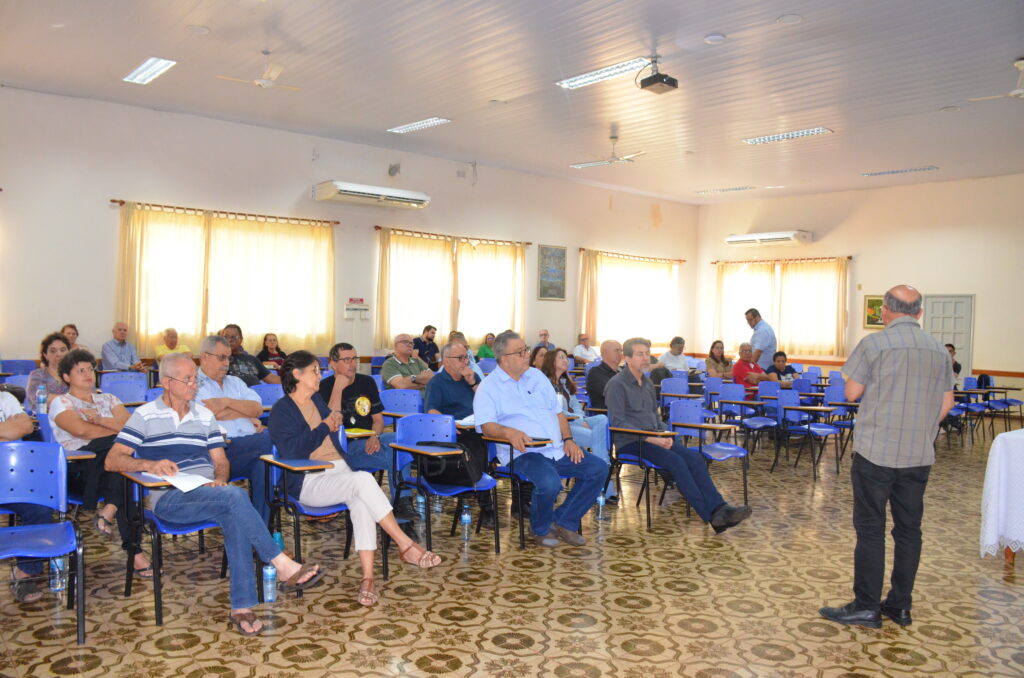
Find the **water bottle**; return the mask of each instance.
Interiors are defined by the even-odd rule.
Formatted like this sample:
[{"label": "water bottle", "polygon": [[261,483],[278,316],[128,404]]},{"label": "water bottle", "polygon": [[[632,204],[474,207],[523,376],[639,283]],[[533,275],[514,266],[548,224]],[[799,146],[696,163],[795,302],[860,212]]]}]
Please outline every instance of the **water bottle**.
[{"label": "water bottle", "polygon": [[434,495],[432,498],[432,509],[433,513],[443,513],[443,504],[442,500],[440,496]]},{"label": "water bottle", "polygon": [[606,501],[606,495],[604,490],[602,490],[597,497],[596,501],[597,509],[597,520],[604,520],[603,512]]},{"label": "water bottle", "polygon": [[271,564],[267,564],[262,567],[263,587],[263,594],[264,602],[271,603],[276,601],[277,597],[277,571],[275,566]]},{"label": "water bottle", "polygon": [[45,414],[47,411],[47,393],[45,385],[41,384],[37,389],[35,410],[36,414]]},{"label": "water bottle", "polygon": [[415,510],[418,515],[422,518],[425,516],[426,502],[424,497],[422,493],[417,493],[415,499]]},{"label": "water bottle", "polygon": [[67,573],[68,561],[67,556],[62,556],[51,558],[49,562],[49,586],[51,591],[56,592],[61,592],[65,590],[67,581]]},{"label": "water bottle", "polygon": [[282,533],[278,531],[272,532],[272,538],[274,542],[281,551],[284,552],[284,543]]},{"label": "water bottle", "polygon": [[471,532],[471,528],[473,520],[468,504],[464,504],[460,519],[460,523],[462,527],[462,537],[463,541],[469,541]]}]

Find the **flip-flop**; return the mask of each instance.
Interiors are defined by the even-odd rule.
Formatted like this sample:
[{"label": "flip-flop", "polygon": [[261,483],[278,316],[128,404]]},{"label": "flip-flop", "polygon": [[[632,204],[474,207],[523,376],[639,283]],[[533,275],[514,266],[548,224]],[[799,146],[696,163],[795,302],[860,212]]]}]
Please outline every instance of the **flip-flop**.
[{"label": "flip-flop", "polygon": [[379,595],[374,588],[374,579],[370,578],[365,578],[361,580],[357,598],[358,604],[369,607],[377,603],[379,599]]},{"label": "flip-flop", "polygon": [[114,524],[102,515],[98,515],[95,522],[96,527],[99,532],[109,538],[114,536],[113,528]]},{"label": "flip-flop", "polygon": [[133,571],[134,575],[142,579],[151,580],[154,576],[154,571],[152,565],[150,565],[144,568],[135,568]]},{"label": "flip-flop", "polygon": [[251,612],[237,614],[233,613],[230,614],[230,620],[241,634],[245,636],[254,636],[259,635],[267,628],[264,624],[257,630],[246,631],[241,624],[248,623],[252,628],[258,620],[259,621],[255,613]]},{"label": "flip-flop", "polygon": [[324,569],[320,568],[312,577],[305,581],[301,581],[302,577],[309,573],[317,565],[309,564],[303,564],[298,571],[287,580],[279,583],[281,590],[287,593],[307,589],[317,584],[324,574]]},{"label": "flip-flop", "polygon": [[26,578],[15,578],[11,580],[10,585],[15,598],[21,603],[33,603],[38,601],[42,596],[42,592],[39,587],[33,580]]}]

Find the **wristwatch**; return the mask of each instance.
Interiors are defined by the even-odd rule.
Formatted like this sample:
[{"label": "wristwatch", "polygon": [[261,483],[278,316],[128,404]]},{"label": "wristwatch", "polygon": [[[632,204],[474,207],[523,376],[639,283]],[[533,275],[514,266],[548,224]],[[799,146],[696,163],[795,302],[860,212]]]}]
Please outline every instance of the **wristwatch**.
[{"label": "wristwatch", "polygon": [[572,435],[565,437],[562,440],[563,444],[568,441],[573,441],[574,443],[574,439]]}]

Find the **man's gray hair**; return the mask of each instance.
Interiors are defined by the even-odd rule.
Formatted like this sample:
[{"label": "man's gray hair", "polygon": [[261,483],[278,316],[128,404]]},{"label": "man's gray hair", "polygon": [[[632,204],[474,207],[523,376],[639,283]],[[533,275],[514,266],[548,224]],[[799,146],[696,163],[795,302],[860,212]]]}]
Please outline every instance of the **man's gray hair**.
[{"label": "man's gray hair", "polygon": [[513,331],[505,331],[496,336],[493,346],[493,351],[499,360],[505,356],[505,350],[509,342],[521,338],[519,334]]},{"label": "man's gray hair", "polygon": [[200,353],[210,353],[218,345],[220,345],[230,349],[229,343],[224,337],[217,335],[210,335],[203,339],[200,345]]},{"label": "man's gray hair", "polygon": [[912,316],[916,316],[921,312],[922,306],[922,296],[918,294],[916,300],[912,302],[907,302],[899,298],[887,291],[884,296],[884,303],[892,313]]},{"label": "man's gray hair", "polygon": [[747,348],[748,348],[752,350],[752,346],[753,345],[748,342],[744,342],[739,345],[739,350],[743,350],[745,346]]},{"label": "man's gray hair", "polygon": [[161,360],[159,366],[159,377],[161,380],[167,377],[172,377],[176,378],[180,373],[181,365],[184,363],[194,364],[191,356],[184,353],[177,352],[166,354]]},{"label": "man's gray hair", "polygon": [[623,344],[623,352],[626,357],[633,357],[634,346],[639,345],[647,346],[648,350],[651,348],[651,342],[647,339],[640,337],[635,337],[626,340]]},{"label": "man's gray hair", "polygon": [[672,338],[670,342],[670,346],[685,345],[685,339],[679,336],[677,336]]},{"label": "man's gray hair", "polygon": [[[466,347],[458,341],[450,341],[444,345],[441,350],[441,354],[442,358],[446,358],[450,356],[451,351],[460,346]],[[467,351],[468,354],[468,348]]]}]

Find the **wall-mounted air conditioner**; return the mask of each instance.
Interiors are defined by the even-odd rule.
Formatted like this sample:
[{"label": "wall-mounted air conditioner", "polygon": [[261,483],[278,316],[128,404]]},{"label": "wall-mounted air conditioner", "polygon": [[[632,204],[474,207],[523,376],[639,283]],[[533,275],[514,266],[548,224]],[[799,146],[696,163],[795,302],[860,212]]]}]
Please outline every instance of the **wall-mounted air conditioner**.
[{"label": "wall-mounted air conditioner", "polygon": [[726,237],[724,241],[728,246],[758,246],[800,244],[812,242],[814,236],[811,232],[803,230],[742,234],[733,234]]},{"label": "wall-mounted air conditioner", "polygon": [[385,187],[371,186],[339,181],[327,181],[316,184],[313,189],[313,198],[319,201],[328,200],[366,205],[407,208],[422,208],[430,204],[430,196],[423,193]]}]

